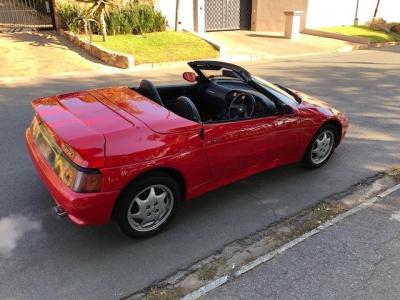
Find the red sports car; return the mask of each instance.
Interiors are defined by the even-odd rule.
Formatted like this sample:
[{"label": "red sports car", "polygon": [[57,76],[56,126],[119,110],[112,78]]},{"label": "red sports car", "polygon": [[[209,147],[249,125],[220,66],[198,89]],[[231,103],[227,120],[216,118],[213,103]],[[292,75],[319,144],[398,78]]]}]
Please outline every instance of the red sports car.
[{"label": "red sports car", "polygon": [[349,123],[342,113],[319,100],[294,90],[264,80],[235,65],[213,61],[195,61],[188,64],[195,72],[185,72],[183,76],[190,83],[183,85],[154,86],[149,80],[143,80],[138,88],[116,87],[84,91],[37,99],[32,103],[35,114],[31,125],[26,132],[26,140],[30,156],[56,203],[55,209],[59,215],[66,215],[74,222],[81,225],[106,224],[114,216],[123,232],[131,236],[144,237],[157,233],[166,226],[173,216],[179,203],[253,174],[286,164],[302,161],[308,167],[317,168],[325,164],[344,137]]}]

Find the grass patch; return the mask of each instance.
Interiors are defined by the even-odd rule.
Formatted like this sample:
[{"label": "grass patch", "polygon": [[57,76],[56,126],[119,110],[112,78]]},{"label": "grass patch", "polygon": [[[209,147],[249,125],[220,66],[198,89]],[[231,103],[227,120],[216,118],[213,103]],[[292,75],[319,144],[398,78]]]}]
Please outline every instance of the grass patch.
[{"label": "grass patch", "polygon": [[385,42],[389,42],[400,41],[400,34],[398,34],[393,32],[389,33],[381,31],[376,31],[372,30],[367,26],[334,26],[332,27],[323,27],[319,30],[330,32],[342,34],[352,36],[356,36],[360,37],[369,38],[372,43]]},{"label": "grass patch", "polygon": [[295,220],[293,224],[289,224],[292,222],[289,220],[287,225],[293,227],[287,232],[281,231],[279,230],[271,235],[269,239],[266,240],[266,244],[272,246],[270,247],[274,250],[286,243],[316,228],[322,224],[342,213],[346,210],[342,205],[338,203],[334,203],[322,202],[315,207],[301,220]]},{"label": "grass patch", "polygon": [[144,295],[143,299],[146,300],[177,300],[181,298],[181,295],[180,295],[175,291],[174,290],[165,288],[166,289],[156,288],[152,288]]},{"label": "grass patch", "polygon": [[206,281],[211,280],[215,278],[218,272],[219,267],[224,265],[225,264],[225,260],[223,259],[215,259],[210,263],[205,265],[197,271],[197,278],[201,280]]},{"label": "grass patch", "polygon": [[400,182],[400,164],[398,164],[389,169],[389,171],[387,172],[389,176],[390,176],[398,182]]},{"label": "grass patch", "polygon": [[182,61],[218,57],[219,53],[213,46],[200,38],[190,33],[184,32],[158,32],[141,35],[110,35],[107,42],[103,42],[101,36],[93,35],[93,42],[97,45],[113,51],[129,54],[134,56],[136,64],[153,63],[163,62]]},{"label": "grass patch", "polygon": [[346,210],[340,204],[336,203],[331,203],[323,202],[313,209],[310,217],[294,231],[295,237],[299,236],[316,228],[323,223],[335,217]]}]

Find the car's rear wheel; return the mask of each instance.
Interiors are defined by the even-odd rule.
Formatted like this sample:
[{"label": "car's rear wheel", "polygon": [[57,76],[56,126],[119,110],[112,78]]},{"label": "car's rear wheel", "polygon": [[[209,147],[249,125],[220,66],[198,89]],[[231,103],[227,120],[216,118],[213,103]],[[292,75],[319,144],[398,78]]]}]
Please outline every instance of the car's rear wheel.
[{"label": "car's rear wheel", "polygon": [[322,127],[313,138],[311,141],[303,158],[303,163],[306,167],[313,168],[318,168],[324,165],[329,159],[333,153],[338,139],[338,132],[336,128],[333,124],[327,124]]},{"label": "car's rear wheel", "polygon": [[122,231],[126,234],[133,237],[149,237],[161,231],[171,221],[181,197],[178,184],[168,174],[158,173],[152,173],[133,182],[124,192],[116,205],[114,213],[117,220]]}]

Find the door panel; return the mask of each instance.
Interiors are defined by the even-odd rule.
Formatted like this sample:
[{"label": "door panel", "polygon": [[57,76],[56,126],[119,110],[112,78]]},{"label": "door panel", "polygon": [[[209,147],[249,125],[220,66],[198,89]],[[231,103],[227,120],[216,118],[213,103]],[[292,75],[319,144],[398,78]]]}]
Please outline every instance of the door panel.
[{"label": "door panel", "polygon": [[275,147],[275,123],[278,117],[274,116],[270,117],[240,121],[229,122],[225,123],[204,124],[206,148],[207,155],[212,174],[215,180],[222,180],[233,177],[239,176],[252,170],[261,170],[273,165],[277,158],[277,153]]},{"label": "door panel", "polygon": [[300,141],[301,137],[301,125],[299,115],[297,109],[293,114],[287,115],[283,115],[278,118],[274,121],[274,125],[276,137],[275,141],[278,161],[280,165],[296,162],[300,160],[303,153],[301,153]]}]

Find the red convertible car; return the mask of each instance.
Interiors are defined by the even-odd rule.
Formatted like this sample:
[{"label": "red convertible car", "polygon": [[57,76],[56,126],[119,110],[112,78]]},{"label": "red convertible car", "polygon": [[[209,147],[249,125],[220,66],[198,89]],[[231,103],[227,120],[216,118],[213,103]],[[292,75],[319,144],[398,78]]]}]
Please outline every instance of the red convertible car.
[{"label": "red convertible car", "polygon": [[37,99],[32,103],[35,114],[31,125],[26,132],[26,142],[32,160],[55,201],[55,209],[59,215],[66,215],[74,222],[81,225],[106,224],[114,217],[125,234],[137,237],[145,237],[157,233],[166,226],[174,214],[179,203],[253,174],[286,164],[302,161],[308,167],[317,168],[325,164],[344,137],[349,123],[342,113],[317,99],[286,87],[268,82],[235,65],[213,61],[195,61],[188,63],[194,72],[185,72],[183,76],[190,83],[178,85],[156,86],[144,79],[138,88],[120,87],[96,89]]}]

